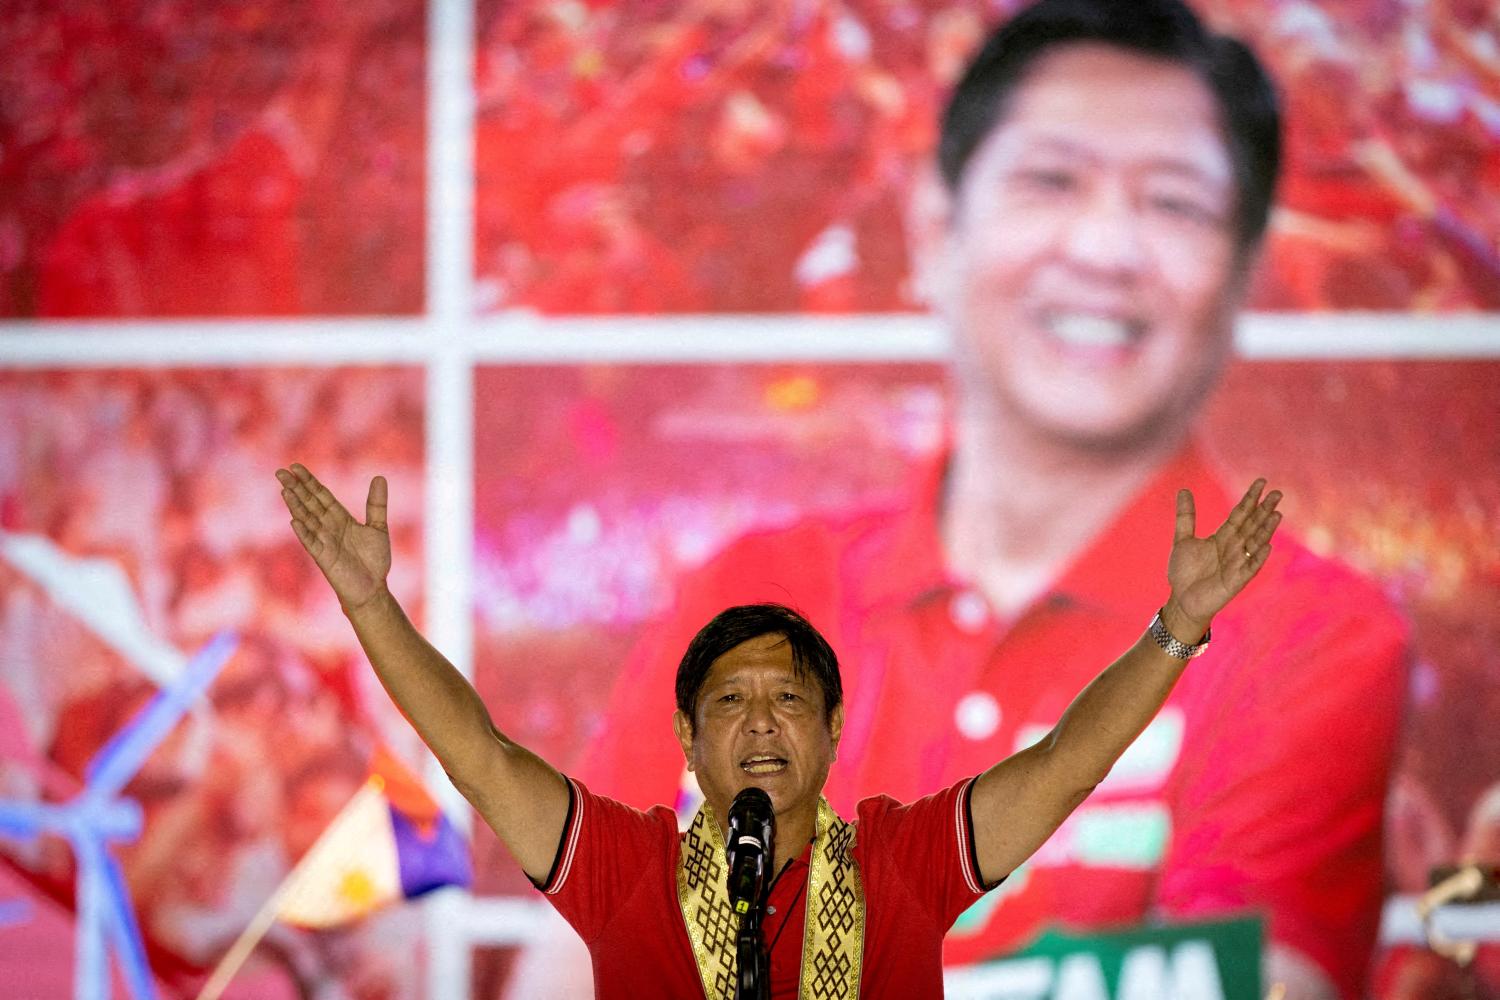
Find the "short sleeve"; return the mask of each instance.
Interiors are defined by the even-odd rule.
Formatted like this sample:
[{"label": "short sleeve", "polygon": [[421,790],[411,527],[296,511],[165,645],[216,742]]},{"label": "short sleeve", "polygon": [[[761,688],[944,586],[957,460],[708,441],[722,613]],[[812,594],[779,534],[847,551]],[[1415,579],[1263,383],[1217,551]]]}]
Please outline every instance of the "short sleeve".
[{"label": "short sleeve", "polygon": [[979,873],[970,801],[974,778],[970,777],[941,791],[904,805],[885,795],[860,802],[857,842],[869,868],[903,879],[908,895],[938,924],[946,929],[975,901],[1000,883],[984,884]]},{"label": "short sleeve", "polygon": [[587,943],[597,938],[637,891],[654,880],[667,878],[666,869],[674,855],[672,849],[677,836],[672,812],[660,806],[646,813],[609,798],[593,794],[580,782],[568,777],[569,808],[554,862],[545,881],[534,884]]}]

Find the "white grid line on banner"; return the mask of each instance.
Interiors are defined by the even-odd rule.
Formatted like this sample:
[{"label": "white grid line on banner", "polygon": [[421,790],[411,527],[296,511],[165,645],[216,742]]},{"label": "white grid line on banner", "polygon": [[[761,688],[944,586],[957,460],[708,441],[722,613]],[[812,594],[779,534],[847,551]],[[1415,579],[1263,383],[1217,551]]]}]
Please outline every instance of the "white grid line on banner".
[{"label": "white grid line on banner", "polygon": [[[548,319],[523,313],[473,318],[448,311],[424,318],[190,321],[151,323],[0,323],[0,365],[11,367],[75,367],[425,363],[445,357],[462,364],[567,364],[593,362],[679,363],[811,361],[940,361],[948,352],[947,338],[930,318],[921,315],[818,317],[775,315],[741,316],[712,315]],[[1250,360],[1428,360],[1500,359],[1500,313],[1417,316],[1395,313],[1359,313],[1292,315],[1256,313],[1244,315],[1236,333],[1237,353]]]},{"label": "white grid line on banner", "polygon": [[412,364],[425,362],[433,353],[429,341],[431,322],[425,318],[371,319],[248,320],[96,323],[37,322],[0,324],[0,366],[42,368],[253,366],[262,365]]},{"label": "white grid line on banner", "polygon": [[[432,0],[429,9],[427,52],[428,142],[425,306],[430,320],[425,345],[429,352],[426,385],[426,495],[424,543],[428,637],[466,677],[473,677],[472,566],[473,508],[473,363],[467,347],[473,288],[474,0]],[[464,929],[473,900],[467,893],[437,893],[424,909],[427,948],[426,991],[429,1000],[468,1000],[472,993],[472,943]],[[426,778],[441,802],[465,832],[472,827],[472,814],[435,759],[429,758]]]}]

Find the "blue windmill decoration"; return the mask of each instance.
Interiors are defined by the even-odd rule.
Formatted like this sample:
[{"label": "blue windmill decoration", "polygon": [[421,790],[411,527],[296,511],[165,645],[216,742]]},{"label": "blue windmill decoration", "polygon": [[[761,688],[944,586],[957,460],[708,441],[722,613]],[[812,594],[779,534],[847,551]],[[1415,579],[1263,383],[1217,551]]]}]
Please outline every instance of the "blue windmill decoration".
[{"label": "blue windmill decoration", "polygon": [[[108,1000],[111,992],[110,952],[117,958],[125,984],[133,1000],[155,1000],[156,994],[143,942],[120,867],[109,851],[109,843],[133,841],[141,832],[144,817],[137,801],[119,795],[151,754],[219,673],[236,648],[237,639],[228,632],[218,634],[186,664],[186,669],[160,691],[96,754],[85,770],[85,788],[72,799],[59,804],[0,800],[0,836],[31,842],[46,832],[66,838],[74,852],[77,872],[76,901],[75,1000]],[[0,903],[0,926],[26,919],[24,904]]]}]

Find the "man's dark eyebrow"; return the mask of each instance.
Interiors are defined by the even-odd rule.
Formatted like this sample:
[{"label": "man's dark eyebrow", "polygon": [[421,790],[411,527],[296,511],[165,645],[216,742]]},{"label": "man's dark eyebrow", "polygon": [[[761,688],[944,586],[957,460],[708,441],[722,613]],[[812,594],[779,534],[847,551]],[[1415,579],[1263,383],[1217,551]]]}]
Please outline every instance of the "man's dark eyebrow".
[{"label": "man's dark eyebrow", "polygon": [[1058,153],[1071,158],[1084,160],[1095,164],[1101,159],[1094,152],[1063,136],[1043,134],[1033,137],[1029,137],[1025,139],[1017,159],[1022,159],[1033,152]]},{"label": "man's dark eyebrow", "polygon": [[1147,162],[1151,171],[1168,173],[1195,181],[1216,189],[1232,187],[1232,179],[1227,177],[1222,179],[1216,178],[1195,165],[1182,160],[1167,158],[1159,158]]},{"label": "man's dark eyebrow", "polygon": [[[709,683],[705,683],[702,689],[704,693],[722,688],[744,683],[744,679],[740,674],[736,673]],[[809,672],[792,670],[784,674],[778,679],[778,683],[790,683],[805,687],[811,687]]]},{"label": "man's dark eyebrow", "polygon": [[[1102,158],[1091,150],[1063,136],[1043,134],[1027,140],[1023,154],[1034,149],[1055,152],[1091,163],[1098,163]],[[1150,170],[1174,174],[1218,188],[1227,186],[1225,182],[1214,177],[1192,162],[1174,157],[1157,157],[1145,162]]]}]

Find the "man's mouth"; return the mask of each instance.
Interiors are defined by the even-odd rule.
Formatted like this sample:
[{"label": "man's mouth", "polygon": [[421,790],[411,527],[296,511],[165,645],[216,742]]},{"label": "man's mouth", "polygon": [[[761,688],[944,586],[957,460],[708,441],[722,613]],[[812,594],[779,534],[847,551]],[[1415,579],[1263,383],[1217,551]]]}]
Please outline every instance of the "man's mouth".
[{"label": "man's mouth", "polygon": [[1090,313],[1068,312],[1047,312],[1042,318],[1042,326],[1065,347],[1086,350],[1121,350],[1130,347],[1144,335],[1145,325],[1139,321]]},{"label": "man's mouth", "polygon": [[787,766],[787,760],[776,756],[767,754],[757,754],[743,760],[740,765],[742,769],[753,775],[762,776],[782,772]]}]

